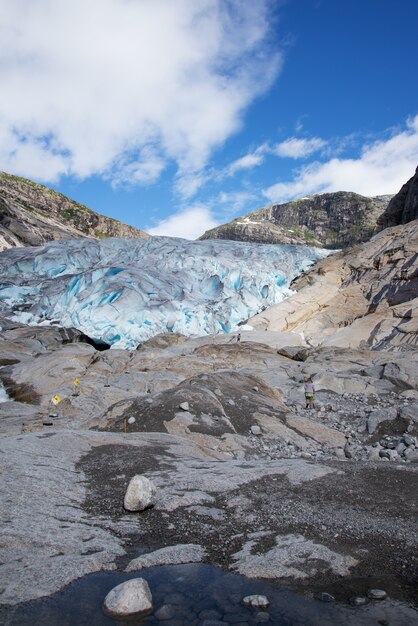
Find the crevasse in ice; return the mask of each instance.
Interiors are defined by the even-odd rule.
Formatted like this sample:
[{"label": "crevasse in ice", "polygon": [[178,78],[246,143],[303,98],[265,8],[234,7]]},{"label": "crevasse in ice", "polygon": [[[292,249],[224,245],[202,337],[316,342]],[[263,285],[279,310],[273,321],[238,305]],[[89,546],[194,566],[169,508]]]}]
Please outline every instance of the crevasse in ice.
[{"label": "crevasse in ice", "polygon": [[324,250],[299,246],[254,244],[221,240],[191,241],[166,237],[154,237],[150,239],[119,239],[54,241],[42,247],[10,249],[0,254],[0,310],[27,324],[42,324],[57,323],[66,327],[76,327],[95,339],[119,348],[133,348],[143,341],[161,332],[177,332],[187,335],[203,335],[236,330],[239,323],[266,307],[278,302],[290,294],[289,282],[313,263],[327,254]]}]

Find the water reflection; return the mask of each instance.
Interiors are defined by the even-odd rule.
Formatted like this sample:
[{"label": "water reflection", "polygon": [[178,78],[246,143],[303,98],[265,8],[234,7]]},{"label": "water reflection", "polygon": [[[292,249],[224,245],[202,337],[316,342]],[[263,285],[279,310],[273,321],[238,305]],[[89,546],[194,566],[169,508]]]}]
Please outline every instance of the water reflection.
[{"label": "water reflection", "polygon": [[[115,624],[135,626],[224,626],[228,624],[236,626],[251,626],[263,623],[276,626],[359,626],[383,623],[399,626],[418,626],[418,613],[405,603],[395,601],[371,602],[365,606],[354,607],[337,603],[327,604],[305,597],[286,589],[281,589],[267,583],[224,572],[212,566],[203,564],[189,564],[187,565],[154,567],[140,572],[126,574],[111,572],[95,573],[76,581],[54,596],[13,607],[0,613],[0,622],[8,626],[85,626],[102,626]],[[118,621],[103,614],[102,603],[107,594],[115,585],[137,576],[146,578],[152,592],[154,609],[152,614],[142,620]],[[265,594],[271,602],[267,611],[246,608],[242,604],[242,597],[254,594]]]}]

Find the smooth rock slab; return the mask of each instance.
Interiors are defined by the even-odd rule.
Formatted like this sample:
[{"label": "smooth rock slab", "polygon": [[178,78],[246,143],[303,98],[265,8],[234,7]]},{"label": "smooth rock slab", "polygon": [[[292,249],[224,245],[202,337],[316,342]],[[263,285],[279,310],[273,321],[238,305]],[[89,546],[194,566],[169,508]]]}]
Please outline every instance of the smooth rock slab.
[{"label": "smooth rock slab", "polygon": [[169,546],[141,556],[131,561],[126,568],[128,572],[142,569],[145,567],[152,567],[158,565],[181,564],[201,562],[206,555],[206,551],[202,546],[195,544],[178,544],[180,545]]},{"label": "smooth rock slab", "polygon": [[304,436],[310,437],[320,444],[335,447],[342,447],[345,443],[345,435],[337,430],[332,429],[325,425],[304,417],[288,415],[286,418],[286,425]]},{"label": "smooth rock slab", "polygon": [[107,614],[116,617],[121,617],[144,616],[148,614],[152,611],[152,596],[147,581],[141,578],[136,578],[125,582],[113,588],[107,595],[104,601],[103,608]]},{"label": "smooth rock slab", "polygon": [[[256,541],[246,542],[240,551],[231,556],[235,563],[229,567],[250,578],[268,578],[275,579],[287,577],[302,579],[314,576],[318,573],[319,567],[323,570],[325,567],[329,568],[336,574],[344,576],[349,574],[351,568],[359,562],[352,557],[334,552],[324,545],[312,541],[299,534],[289,534],[284,536],[276,535],[276,546],[272,548],[263,554],[254,549]],[[322,562],[321,566],[317,565]]]},{"label": "smooth rock slab", "polygon": [[124,508],[129,511],[141,511],[154,505],[155,503],[155,499],[156,489],[154,485],[149,479],[144,476],[139,475],[135,475],[131,480],[128,486],[124,499]]},{"label": "smooth rock slab", "polygon": [[[85,475],[78,470],[76,464],[80,458],[91,450],[92,443],[96,445],[123,443],[123,435],[76,430],[54,431],[39,433],[28,433],[15,437],[11,436],[0,438],[0,456],[3,471],[0,480],[0,498],[4,520],[9,519],[10,523],[3,523],[0,547],[0,577],[2,590],[1,605],[13,605],[52,594],[77,579],[102,569],[109,571],[115,568],[114,559],[125,554],[121,539],[112,532],[112,524],[107,518],[106,525],[100,519],[92,523],[81,507],[86,496]],[[123,527],[125,533],[134,532],[137,525],[128,520]]]}]

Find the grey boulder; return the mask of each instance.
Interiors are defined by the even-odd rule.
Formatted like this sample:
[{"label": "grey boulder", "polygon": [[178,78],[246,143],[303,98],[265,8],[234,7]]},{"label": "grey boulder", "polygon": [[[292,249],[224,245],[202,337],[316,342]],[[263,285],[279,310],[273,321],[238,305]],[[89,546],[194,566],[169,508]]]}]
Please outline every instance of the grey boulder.
[{"label": "grey boulder", "polygon": [[152,611],[152,596],[147,581],[141,578],[134,578],[123,583],[113,588],[107,595],[104,601],[103,608],[106,614],[116,617],[144,616]]},{"label": "grey boulder", "polygon": [[141,511],[153,506],[155,503],[155,499],[156,489],[153,483],[149,479],[144,476],[136,475],[130,480],[124,499],[124,508],[129,511]]}]

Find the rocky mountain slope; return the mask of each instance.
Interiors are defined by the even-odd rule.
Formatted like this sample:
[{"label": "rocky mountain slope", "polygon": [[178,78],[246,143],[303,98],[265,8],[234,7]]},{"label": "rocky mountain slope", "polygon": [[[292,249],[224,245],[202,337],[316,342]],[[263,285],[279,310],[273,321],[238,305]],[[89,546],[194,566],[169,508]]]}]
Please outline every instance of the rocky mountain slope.
[{"label": "rocky mountain slope", "polygon": [[264,243],[293,243],[305,245],[325,246],[332,249],[345,247],[368,240],[377,230],[377,220],[386,208],[391,196],[366,197],[350,192],[342,192],[318,194],[283,204],[267,206],[234,221],[205,232],[201,239],[211,239],[216,238],[249,241]]},{"label": "rocky mountain slope", "polygon": [[384,212],[378,219],[378,225],[381,229],[388,227],[407,223],[418,218],[418,166],[415,173],[411,178],[392,199]]},{"label": "rocky mountain slope", "polygon": [[[418,219],[405,224],[384,229],[369,241],[330,256],[316,264],[313,268],[294,281],[291,286],[297,294],[254,317],[249,322],[255,329],[302,332],[308,344],[317,346],[352,347],[366,346],[373,349],[416,350],[418,343]],[[396,218],[392,210],[388,210],[394,220],[402,221],[412,216],[418,197],[417,175],[392,199],[391,206],[397,208]]]},{"label": "rocky mountain slope", "polygon": [[149,237],[145,232],[94,212],[86,207],[71,200],[65,196],[46,187],[29,180],[0,172],[0,251],[8,248],[26,246],[38,246],[57,239],[74,239],[86,237],[96,238],[111,237],[126,237],[130,238]]}]

